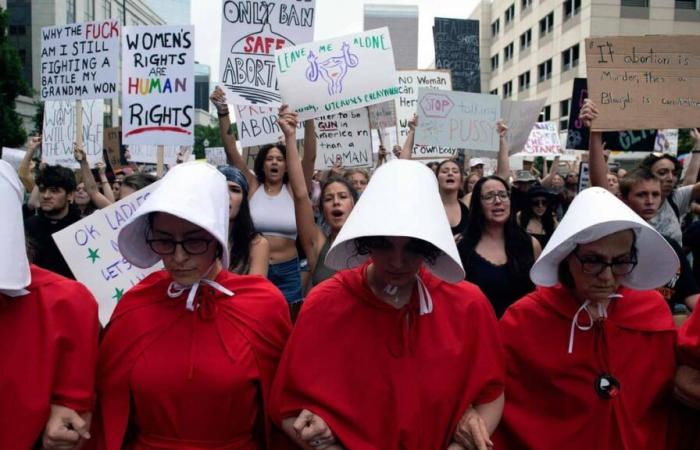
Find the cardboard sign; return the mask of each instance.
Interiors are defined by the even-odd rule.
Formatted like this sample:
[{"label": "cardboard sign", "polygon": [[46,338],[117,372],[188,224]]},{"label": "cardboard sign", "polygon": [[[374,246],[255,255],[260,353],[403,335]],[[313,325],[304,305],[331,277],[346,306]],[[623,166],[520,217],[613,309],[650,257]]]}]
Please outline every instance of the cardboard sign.
[{"label": "cardboard sign", "polygon": [[433,32],[435,51],[435,67],[439,69],[448,69],[452,76],[452,90],[477,93],[481,93],[480,69],[479,20],[444,18],[435,17]]},{"label": "cardboard sign", "polygon": [[323,117],[316,119],[315,124],[318,136],[317,141],[317,152],[315,168],[319,170],[330,169],[338,160],[345,169],[361,167],[371,167],[373,164],[372,143],[368,113],[364,107],[353,111]]},{"label": "cardboard sign", "polygon": [[105,208],[96,210],[93,214],[54,234],[53,238],[76,279],[85,285],[98,301],[100,322],[106,326],[117,303],[128,290],[142,280],[149,274],[163,267],[161,262],[148,269],[137,268],[124,259],[118,249],[117,238],[119,231],[145,200],[160,184],[156,182]]},{"label": "cardboard sign", "polygon": [[388,28],[383,28],[343,37],[284,48],[275,52],[277,76],[283,101],[300,114],[298,119],[303,120],[355,109],[391,100],[399,94],[396,79],[394,59]]},{"label": "cardboard sign", "polygon": [[[157,164],[158,145],[129,145],[127,148],[130,154],[130,161],[140,163],[153,164]],[[166,145],[164,147],[164,164],[171,165],[176,165],[179,156],[182,162],[188,160],[191,147],[183,146],[174,146]]]},{"label": "cardboard sign", "polygon": [[476,94],[452,91],[438,91],[431,89],[419,88],[418,95],[418,107],[419,125],[416,131],[415,138],[415,144],[497,152],[499,142],[496,130],[496,124],[500,117],[500,100],[496,95]]},{"label": "cardboard sign", "polygon": [[19,168],[21,162],[25,156],[26,152],[25,150],[15,149],[14,148],[2,147],[2,155],[1,159],[7,162],[17,171]]},{"label": "cardboard sign", "polygon": [[121,158],[121,135],[119,127],[113,127],[104,129],[104,146],[110,166],[114,172],[122,169]]},{"label": "cardboard sign", "polygon": [[[42,139],[42,161],[47,164],[53,165],[57,164],[66,167],[76,169],[80,167],[74,157],[73,146],[76,141],[75,103],[71,101],[47,101],[44,105],[44,117]],[[82,100],[82,112],[83,144],[89,166],[94,167],[96,163],[103,161],[103,123],[104,119],[103,108],[103,100]]]},{"label": "cardboard sign", "polygon": [[655,143],[654,147],[654,151],[676,155],[678,150],[679,130],[677,129],[664,129],[660,130],[657,130],[657,134]]},{"label": "cardboard sign", "polygon": [[124,27],[122,46],[123,50],[122,73],[122,94],[123,102],[122,139],[124,144],[194,145],[194,26],[179,26]]},{"label": "cardboard sign", "polygon": [[119,59],[120,30],[118,20],[110,19],[103,21],[71,24],[41,28],[41,100],[65,100],[107,98],[116,98],[118,78],[117,66]]},{"label": "cardboard sign", "polygon": [[554,155],[562,153],[562,148],[557,127],[555,122],[538,122],[532,129],[522,153],[523,155],[538,156]]},{"label": "cardboard sign", "polygon": [[230,103],[238,105],[279,105],[281,98],[277,86],[275,67],[274,51],[286,47],[306,43],[313,40],[315,5],[315,0],[276,0],[264,2],[246,2],[235,0],[224,0],[223,4],[222,21],[222,34],[220,60],[220,79],[226,91]]},{"label": "cardboard sign", "polygon": [[[580,111],[586,98],[588,98],[587,78],[575,78],[573,88],[572,99],[569,118],[566,144],[566,148],[577,150],[588,150],[590,131],[579,118]],[[652,151],[656,140],[657,131],[654,129],[639,130],[604,132],[603,137],[607,149],[615,151]]]},{"label": "cardboard sign", "polygon": [[[274,107],[262,106],[235,105],[234,108],[239,139],[243,147],[258,146],[284,141],[283,133],[277,122],[278,118],[278,108]],[[296,139],[303,139],[304,135],[304,126],[302,121],[299,121],[296,134]]]},{"label": "cardboard sign", "polygon": [[613,36],[586,39],[586,58],[590,97],[598,104],[599,116],[593,124],[594,131],[640,130],[652,125],[658,128],[691,128],[700,125],[700,78],[696,75],[700,68],[700,36]]},{"label": "cardboard sign", "polygon": [[394,100],[369,106],[368,109],[370,124],[371,128],[376,129],[395,128],[397,124],[396,108]]},{"label": "cardboard sign", "polygon": [[501,116],[508,127],[507,138],[509,156],[523,151],[531,132],[539,117],[540,112],[544,106],[546,99],[538,99],[526,101],[517,101],[501,100]]},{"label": "cardboard sign", "polygon": [[223,165],[227,165],[227,159],[224,147],[209,147],[205,149],[205,153],[207,162],[212,165],[216,166]]}]

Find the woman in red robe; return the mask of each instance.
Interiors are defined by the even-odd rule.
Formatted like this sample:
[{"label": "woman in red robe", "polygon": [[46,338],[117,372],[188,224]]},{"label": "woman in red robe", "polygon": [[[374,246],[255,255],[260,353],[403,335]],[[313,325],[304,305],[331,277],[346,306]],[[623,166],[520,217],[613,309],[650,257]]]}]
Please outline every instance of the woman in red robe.
[{"label": "woman in red robe", "polygon": [[278,361],[291,328],[288,309],[282,294],[263,277],[235,275],[227,271],[229,255],[227,243],[229,194],[224,177],[211,166],[199,163],[184,163],[173,168],[120,232],[118,243],[124,258],[138,267],[149,267],[162,258],[165,270],[153,273],[124,295],[118,304],[106,329],[100,348],[98,368],[99,424],[94,437],[100,449],[188,449],[247,450],[286,447],[288,440],[273,429],[265,414],[265,406]]},{"label": "woman in red robe", "polygon": [[673,250],[657,232],[612,194],[601,188],[588,188],[578,195],[531,271],[531,277],[538,289],[509,307],[499,324],[506,353],[506,403],[502,421],[494,436],[495,448],[509,450],[587,449],[606,450],[666,449],[671,394],[676,366],[675,349],[676,335],[671,315],[662,297],[653,289],[666,283],[676,272],[678,260]]},{"label": "woman in red robe", "polygon": [[99,326],[96,301],[82,284],[29,264],[26,253],[21,208],[24,190],[13,168],[4,161],[0,161],[0,210],[4,213],[0,224],[0,449],[29,449],[40,445],[45,448],[71,448],[89,436],[89,422],[94,403],[94,376],[96,363]]},{"label": "woman in red robe", "polygon": [[286,348],[273,386],[270,409],[273,419],[303,448],[330,449],[460,449],[471,445],[487,448],[490,434],[498,423],[503,403],[503,377],[502,352],[492,307],[479,289],[463,280],[463,271],[433,173],[419,162],[393,161],[378,169],[329,250],[325,264],[338,270],[353,267],[316,286],[308,296]]}]

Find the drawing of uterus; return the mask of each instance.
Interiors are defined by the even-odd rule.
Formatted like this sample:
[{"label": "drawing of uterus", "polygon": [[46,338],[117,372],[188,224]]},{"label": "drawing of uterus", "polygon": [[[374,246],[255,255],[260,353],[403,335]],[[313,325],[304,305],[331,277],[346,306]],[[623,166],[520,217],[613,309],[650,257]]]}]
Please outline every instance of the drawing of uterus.
[{"label": "drawing of uterus", "polygon": [[318,80],[319,75],[327,84],[329,96],[342,93],[343,89],[342,82],[347,73],[349,68],[353,68],[357,66],[359,62],[359,58],[355,55],[350,53],[350,47],[345,41],[342,46],[342,56],[330,57],[323,61],[318,62],[318,57],[311,51],[308,56],[309,66],[306,72],[306,77],[309,81],[314,82]]}]

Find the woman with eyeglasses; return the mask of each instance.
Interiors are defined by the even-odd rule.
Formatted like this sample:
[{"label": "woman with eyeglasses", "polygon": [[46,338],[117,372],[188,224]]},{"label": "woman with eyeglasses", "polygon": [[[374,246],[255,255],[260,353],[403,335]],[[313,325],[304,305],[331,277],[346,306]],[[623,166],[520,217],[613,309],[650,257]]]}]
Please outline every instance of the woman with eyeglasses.
[{"label": "woman with eyeglasses", "polygon": [[556,197],[546,189],[541,187],[534,187],[527,192],[529,207],[518,212],[516,217],[519,226],[523,228],[528,234],[536,239],[542,247],[546,246],[557,225],[554,209]]},{"label": "woman with eyeglasses", "polygon": [[284,448],[286,437],[275,432],[265,413],[271,382],[291,327],[287,305],[280,291],[262,276],[239,276],[228,271],[230,256],[228,244],[230,199],[225,177],[209,164],[190,162],[173,167],[120,231],[118,238],[119,249],[126,260],[137,267],[149,267],[161,261],[165,269],[153,273],[122,296],[105,330],[99,352],[97,383],[99,405],[91,442],[97,449],[216,449],[223,450]]},{"label": "woman with eyeglasses", "polygon": [[471,199],[469,220],[464,238],[458,245],[461,260],[466,272],[466,280],[479,286],[491,303],[498,318],[502,315],[506,308],[515,301],[535,288],[527,274],[541,250],[540,244],[515,223],[511,215],[511,205],[509,189],[505,181],[497,176],[489,176],[481,179],[475,184]]},{"label": "woman with eyeglasses", "polygon": [[575,199],[529,274],[538,288],[511,306],[499,322],[506,352],[506,404],[503,418],[494,438],[495,448],[506,450],[568,450],[667,449],[667,442],[672,389],[676,365],[675,347],[676,333],[670,310],[656,289],[677,274],[678,258],[665,239],[627,206],[604,188],[594,187],[582,191]]}]

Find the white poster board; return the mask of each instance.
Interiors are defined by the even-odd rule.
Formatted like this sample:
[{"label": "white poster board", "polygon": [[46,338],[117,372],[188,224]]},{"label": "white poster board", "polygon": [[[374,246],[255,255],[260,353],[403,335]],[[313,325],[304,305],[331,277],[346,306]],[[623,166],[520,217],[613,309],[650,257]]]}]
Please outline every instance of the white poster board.
[{"label": "white poster board", "polygon": [[41,100],[73,100],[80,99],[117,98],[119,49],[120,41],[119,37],[120,31],[118,20],[109,19],[104,21],[71,24],[41,28]]},{"label": "white poster board", "polygon": [[372,142],[368,113],[364,107],[356,110],[323,117],[316,119],[315,124],[318,136],[317,143],[317,153],[315,165],[316,170],[323,170],[331,168],[336,161],[340,161],[344,168],[371,167],[373,163]]},{"label": "white poster board", "polygon": [[227,165],[227,160],[225,151],[224,147],[209,147],[205,149],[205,153],[207,162],[212,165],[216,166],[223,165]]},{"label": "white poster board", "polygon": [[26,152],[25,150],[15,149],[14,148],[2,147],[2,160],[8,163],[17,171],[22,160],[25,156]]},{"label": "white poster board", "polygon": [[655,152],[659,152],[671,154],[676,155],[678,150],[679,130],[677,129],[658,129],[654,149]]},{"label": "white poster board", "polygon": [[396,84],[394,57],[388,27],[337,38],[284,48],[275,52],[276,68],[280,91],[283,102],[299,113],[299,119],[303,120],[348,111],[390,100],[399,95],[399,90]]},{"label": "white poster board", "polygon": [[418,108],[419,124],[415,136],[415,144],[426,145],[492,152],[497,152],[499,141],[495,126],[500,116],[500,100],[496,95],[479,94],[451,91],[437,91],[433,89],[419,88],[418,95]]},{"label": "white poster board", "polygon": [[[234,109],[238,134],[242,146],[245,147],[257,146],[279,142],[284,140],[283,134],[277,122],[278,118],[278,108],[274,107],[262,106],[234,105]],[[296,134],[296,139],[303,139],[304,135],[304,126],[302,121],[299,121]]]},{"label": "white poster board", "polygon": [[158,26],[124,27],[122,46],[123,51],[122,72],[122,143],[128,144],[194,145],[194,27],[189,25],[183,26]]},{"label": "white poster board", "polygon": [[562,153],[562,148],[556,123],[554,122],[538,122],[532,129],[524,148],[522,154],[529,156],[539,156],[556,155]]},{"label": "white poster board", "polygon": [[[129,161],[138,163],[153,164],[157,164],[157,157],[158,145],[128,145],[127,148],[130,156]],[[189,160],[189,155],[191,152],[191,147],[185,146],[180,146],[164,145],[164,164],[171,165],[175,165],[177,162],[179,156],[183,162]]]},{"label": "white poster board", "polygon": [[159,183],[154,183],[103,209],[99,209],[89,216],[58,232],[53,234],[53,238],[76,279],[85,285],[98,301],[100,323],[106,325],[117,303],[126,292],[149,274],[163,266],[160,262],[148,269],[141,269],[132,265],[123,258],[117,246],[117,236],[123,226],[156,187]]},{"label": "white poster board", "polygon": [[313,40],[314,24],[315,0],[276,0],[264,2],[247,2],[224,0],[222,10],[221,44],[220,57],[220,79],[226,91],[229,102],[238,105],[278,105],[280,101],[280,94],[277,89],[277,80],[275,69],[274,51],[289,46],[299,45]]},{"label": "white poster board", "polygon": [[[79,168],[79,163],[75,160],[73,149],[76,128],[75,117],[75,101],[46,101],[44,105],[44,117],[42,137],[42,162],[51,165],[58,165],[75,169]],[[83,144],[89,166],[94,167],[96,163],[103,161],[104,114],[103,109],[104,104],[102,99],[82,100],[82,112]]]},{"label": "white poster board", "polygon": [[540,113],[545,103],[546,99],[534,99],[536,100],[519,101],[501,100],[501,116],[508,127],[507,138],[509,155],[513,155],[522,151],[526,144],[531,131],[537,122]]},{"label": "white poster board", "polygon": [[368,108],[370,125],[373,129],[395,128],[397,125],[397,121],[395,101],[393,100],[369,106]]},{"label": "white poster board", "polygon": [[[398,140],[398,130],[395,126],[391,128],[375,129],[371,129],[372,143],[372,150],[375,155],[378,155],[380,143],[381,145],[382,143],[387,153],[387,161],[391,160],[395,158],[393,151],[394,146],[399,145]],[[381,142],[380,139],[380,133],[381,135]]]}]

